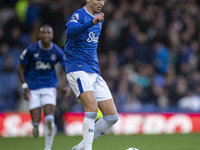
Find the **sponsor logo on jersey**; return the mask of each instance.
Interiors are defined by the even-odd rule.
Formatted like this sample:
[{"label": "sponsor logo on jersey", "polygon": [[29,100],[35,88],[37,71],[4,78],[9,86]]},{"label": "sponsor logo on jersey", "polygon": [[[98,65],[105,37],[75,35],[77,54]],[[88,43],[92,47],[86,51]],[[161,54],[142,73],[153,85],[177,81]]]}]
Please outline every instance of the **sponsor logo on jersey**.
[{"label": "sponsor logo on jersey", "polygon": [[37,61],[36,64],[36,68],[37,70],[44,69],[42,70],[51,69],[51,65],[49,63],[45,63],[41,61]]},{"label": "sponsor logo on jersey", "polygon": [[99,36],[94,34],[93,32],[90,32],[88,36],[90,37],[87,39],[87,43],[88,42],[98,43]]}]

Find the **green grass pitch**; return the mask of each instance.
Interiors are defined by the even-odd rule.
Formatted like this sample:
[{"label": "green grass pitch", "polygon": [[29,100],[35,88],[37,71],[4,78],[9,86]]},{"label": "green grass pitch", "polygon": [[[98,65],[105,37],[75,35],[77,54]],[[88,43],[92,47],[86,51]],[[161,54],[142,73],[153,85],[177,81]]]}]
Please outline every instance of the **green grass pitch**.
[{"label": "green grass pitch", "polygon": [[[126,135],[122,136],[122,135],[118,136],[114,135],[105,135],[100,138],[96,141],[94,142],[93,146],[93,150],[125,150],[130,147],[135,147],[140,149],[141,150],[200,150],[200,133],[195,133],[197,134],[171,134],[165,135],[167,134],[157,135]],[[29,137],[19,137],[15,138],[0,138],[0,150],[42,150],[44,149],[43,144],[44,146],[44,137],[35,138]],[[52,150],[71,150],[71,147],[78,143],[82,138],[81,136],[68,136],[61,134],[59,134],[55,136],[54,142]]]}]

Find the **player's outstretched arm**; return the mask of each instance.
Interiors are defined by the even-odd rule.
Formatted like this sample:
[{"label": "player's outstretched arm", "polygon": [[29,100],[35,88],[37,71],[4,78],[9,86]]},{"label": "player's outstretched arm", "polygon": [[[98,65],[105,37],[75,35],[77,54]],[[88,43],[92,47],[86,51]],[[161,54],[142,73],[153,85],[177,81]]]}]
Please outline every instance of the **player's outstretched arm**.
[{"label": "player's outstretched arm", "polygon": [[96,24],[97,24],[104,20],[104,13],[100,12],[102,13],[97,14],[93,20],[93,23]]},{"label": "player's outstretched arm", "polygon": [[75,36],[79,34],[90,27],[94,25],[92,19],[91,21],[84,23],[86,24],[75,23],[73,22],[68,25],[66,31],[66,36],[69,37]]},{"label": "player's outstretched arm", "polygon": [[26,101],[30,101],[29,100],[30,91],[27,84],[25,80],[24,73],[24,65],[21,63],[19,63],[17,67],[17,71],[19,79],[22,85],[23,92],[24,98]]}]

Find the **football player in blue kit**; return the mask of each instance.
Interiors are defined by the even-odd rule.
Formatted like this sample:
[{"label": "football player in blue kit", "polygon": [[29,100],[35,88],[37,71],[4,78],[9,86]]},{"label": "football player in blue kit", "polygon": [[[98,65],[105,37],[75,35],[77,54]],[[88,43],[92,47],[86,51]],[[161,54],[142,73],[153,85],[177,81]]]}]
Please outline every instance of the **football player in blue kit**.
[{"label": "football player in blue kit", "polygon": [[59,61],[64,70],[65,67],[64,60],[64,53],[62,49],[52,42],[53,36],[53,30],[51,26],[47,25],[43,25],[40,29],[39,36],[40,40],[30,45],[24,50],[20,56],[20,61],[17,68],[19,78],[22,84],[23,94],[24,98],[29,104],[29,108],[32,120],[33,130],[33,136],[38,138],[39,134],[39,130],[38,128],[41,121],[41,116],[42,108],[44,113],[45,119],[45,150],[51,150],[52,145],[54,136],[54,131],[55,127],[54,122],[54,111],[56,103],[56,90],[57,80],[56,76],[55,67],[56,63]]},{"label": "football player in blue kit", "polygon": [[[83,8],[79,9],[73,13],[71,17],[65,26],[67,39],[66,44],[64,49],[65,55],[65,69],[68,82],[76,96],[77,96],[83,106],[85,113],[83,123],[83,140],[78,144],[73,147],[72,150],[92,150],[92,145],[93,141],[100,137],[110,127],[117,122],[118,118],[118,114],[110,91],[104,79],[100,76],[99,69],[99,63],[97,53],[98,40],[101,32],[104,15],[101,10],[104,5],[104,0],[86,0],[86,4]],[[95,123],[95,120],[97,115],[98,106],[104,116]]]}]

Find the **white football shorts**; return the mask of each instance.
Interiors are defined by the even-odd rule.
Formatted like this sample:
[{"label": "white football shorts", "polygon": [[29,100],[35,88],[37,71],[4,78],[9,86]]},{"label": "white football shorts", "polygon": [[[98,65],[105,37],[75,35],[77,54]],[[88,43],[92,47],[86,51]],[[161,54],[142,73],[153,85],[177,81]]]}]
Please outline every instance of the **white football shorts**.
[{"label": "white football shorts", "polygon": [[80,94],[87,91],[93,91],[97,101],[99,102],[100,101],[111,99],[112,99],[112,96],[110,91],[106,83],[103,78],[99,75],[95,73],[90,73],[83,71],[74,71],[76,72],[71,72],[66,75],[68,81],[70,86],[77,97],[79,97]]},{"label": "white football shorts", "polygon": [[30,97],[29,106],[29,110],[36,108],[41,107],[47,104],[51,104],[55,106],[56,104],[56,88],[40,88],[42,89],[30,90],[30,95],[29,99]]}]

